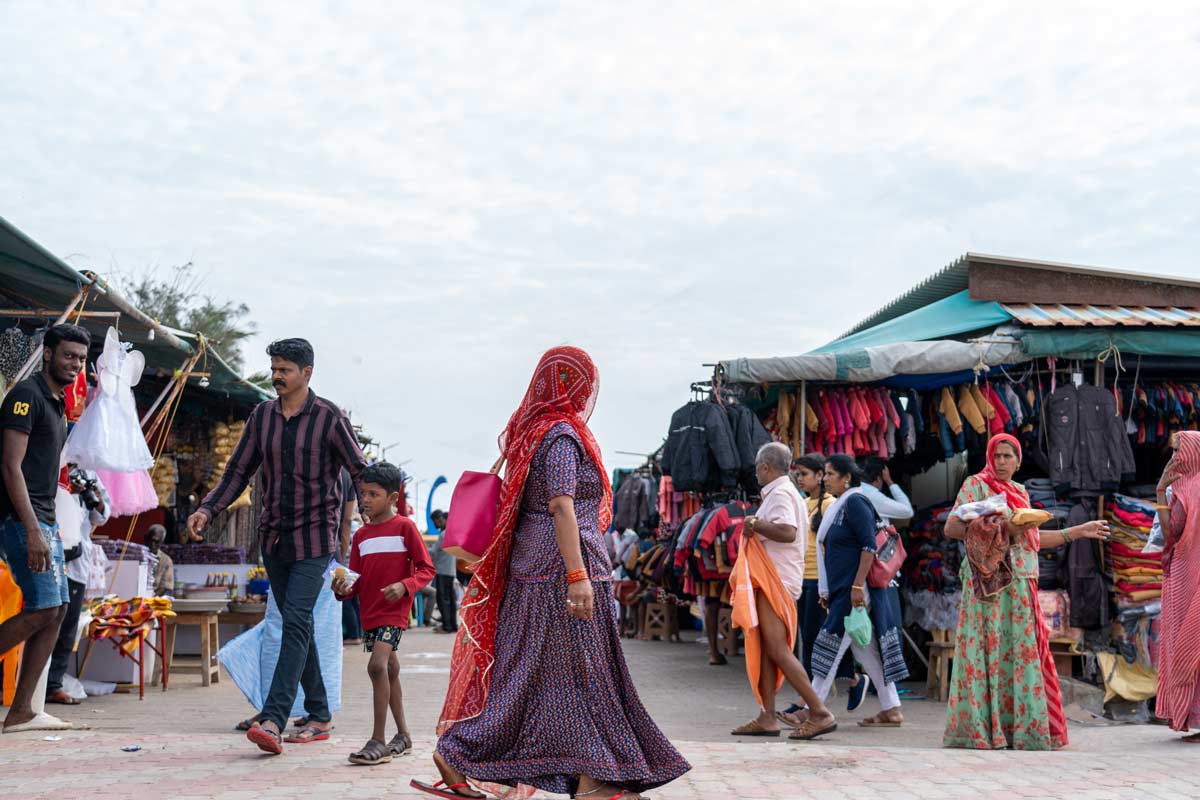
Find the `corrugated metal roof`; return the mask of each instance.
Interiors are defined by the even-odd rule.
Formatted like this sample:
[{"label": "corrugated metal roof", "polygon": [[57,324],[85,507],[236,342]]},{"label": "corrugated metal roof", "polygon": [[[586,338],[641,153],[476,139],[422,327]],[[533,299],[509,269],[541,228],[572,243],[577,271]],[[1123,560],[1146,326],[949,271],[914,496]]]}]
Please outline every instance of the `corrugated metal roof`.
[{"label": "corrugated metal roof", "polygon": [[[969,288],[969,267],[972,262],[1004,265],[1081,275],[1131,279],[1200,288],[1200,281],[1190,280],[1178,277],[1140,273],[1114,269],[1008,257],[969,252],[867,317],[838,338],[843,338],[878,325]],[[1170,322],[1138,323],[1112,322],[1091,324],[1187,324],[1181,321],[1177,323]]]},{"label": "corrugated metal roof", "polygon": [[1064,326],[1069,327],[1095,326],[1100,327],[1127,326],[1134,327],[1157,326],[1174,327],[1179,326],[1200,327],[1200,309],[1169,307],[1128,307],[1077,305],[1001,304],[1004,310],[1021,323],[1036,327]]}]

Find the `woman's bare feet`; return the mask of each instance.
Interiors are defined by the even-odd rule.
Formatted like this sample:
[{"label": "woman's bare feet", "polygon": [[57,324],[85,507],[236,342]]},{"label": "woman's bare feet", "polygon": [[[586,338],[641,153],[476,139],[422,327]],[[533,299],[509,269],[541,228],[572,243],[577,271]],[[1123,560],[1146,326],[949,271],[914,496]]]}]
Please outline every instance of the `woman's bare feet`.
[{"label": "woman's bare feet", "polygon": [[643,800],[642,796],[635,792],[626,791],[607,783],[600,782],[586,776],[581,776],[578,789],[573,797],[579,800],[610,800],[614,798],[621,800]]},{"label": "woman's bare feet", "polygon": [[[439,752],[435,751],[433,755],[433,760],[448,791],[465,798],[487,798],[484,794],[469,787],[466,776],[461,772],[449,765]],[[449,787],[459,787],[453,789]]]}]

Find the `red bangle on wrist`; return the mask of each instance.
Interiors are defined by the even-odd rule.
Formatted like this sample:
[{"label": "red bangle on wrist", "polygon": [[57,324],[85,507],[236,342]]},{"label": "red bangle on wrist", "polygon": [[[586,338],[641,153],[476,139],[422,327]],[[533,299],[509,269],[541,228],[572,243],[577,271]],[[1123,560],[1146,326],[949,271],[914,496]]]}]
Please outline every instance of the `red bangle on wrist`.
[{"label": "red bangle on wrist", "polygon": [[572,584],[588,580],[589,577],[586,569],[579,569],[575,570],[567,571],[567,580],[568,584]]}]

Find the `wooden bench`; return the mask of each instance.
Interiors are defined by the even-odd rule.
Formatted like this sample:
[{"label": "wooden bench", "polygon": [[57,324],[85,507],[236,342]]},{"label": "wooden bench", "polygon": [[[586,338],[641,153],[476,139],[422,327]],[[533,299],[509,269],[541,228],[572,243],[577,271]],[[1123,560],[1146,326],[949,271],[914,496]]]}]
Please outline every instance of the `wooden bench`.
[{"label": "wooden bench", "polygon": [[[219,682],[219,664],[216,657],[219,646],[219,624],[221,615],[216,612],[202,612],[200,613],[179,613],[174,617],[165,617],[165,642],[161,667],[164,686],[167,682],[171,672],[199,672],[201,677],[201,685],[206,687],[213,683]],[[199,663],[175,663],[174,650],[177,628],[181,625],[196,625],[200,627],[201,651]]]},{"label": "wooden bench", "polygon": [[929,642],[926,696],[930,699],[945,703],[948,698],[951,669],[951,665],[955,648],[955,632],[950,630],[933,630],[933,639]]}]

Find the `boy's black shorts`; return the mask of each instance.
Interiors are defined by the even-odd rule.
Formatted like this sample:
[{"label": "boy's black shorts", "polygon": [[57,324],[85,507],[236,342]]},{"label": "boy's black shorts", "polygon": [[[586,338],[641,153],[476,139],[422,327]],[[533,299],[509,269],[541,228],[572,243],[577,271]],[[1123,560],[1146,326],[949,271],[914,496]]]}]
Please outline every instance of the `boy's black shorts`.
[{"label": "boy's black shorts", "polygon": [[380,626],[369,630],[364,633],[364,652],[372,653],[376,642],[391,646],[393,651],[397,651],[404,631],[398,626],[389,626]]}]

